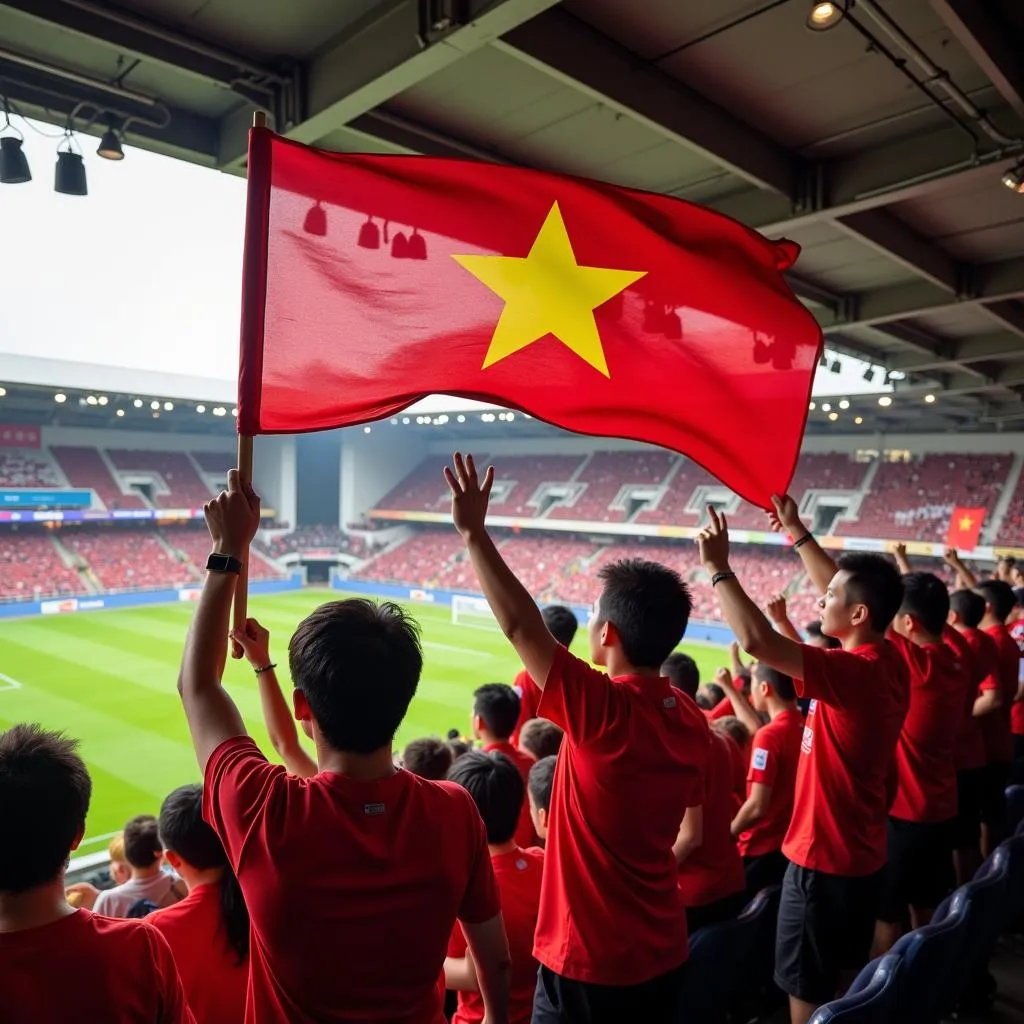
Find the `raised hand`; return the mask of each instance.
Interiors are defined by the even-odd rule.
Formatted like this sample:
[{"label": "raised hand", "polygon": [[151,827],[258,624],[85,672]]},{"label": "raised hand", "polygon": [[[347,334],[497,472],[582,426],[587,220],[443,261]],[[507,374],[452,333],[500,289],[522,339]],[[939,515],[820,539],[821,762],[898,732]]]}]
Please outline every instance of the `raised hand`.
[{"label": "raised hand", "polygon": [[719,667],[715,673],[713,681],[724,689],[727,690],[733,687],[733,678],[729,669],[725,667]]},{"label": "raised hand", "polygon": [[254,668],[261,668],[270,664],[269,647],[270,633],[255,618],[247,618],[244,630],[232,630],[230,637],[239,646],[250,664]]},{"label": "raised hand", "polygon": [[771,526],[775,532],[786,532],[794,536],[799,536],[806,532],[799,517],[797,502],[790,495],[771,495],[773,510],[768,513]]},{"label": "raised hand", "polygon": [[489,497],[494,477],[493,465],[487,468],[483,481],[480,481],[472,455],[463,456],[457,452],[453,455],[453,465],[444,468],[444,475],[452,494],[452,517],[455,527],[465,540],[484,533]]},{"label": "raised hand", "polygon": [[227,489],[204,505],[204,513],[215,551],[242,560],[259,527],[260,519],[260,500],[248,481],[243,481],[238,469],[231,469],[228,475]]},{"label": "raised hand", "polygon": [[709,520],[708,525],[700,532],[697,538],[701,563],[710,574],[728,571],[729,542],[727,521],[724,513],[720,516],[713,506],[707,505]]},{"label": "raised hand", "polygon": [[787,618],[787,607],[785,595],[779,594],[775,594],[768,602],[766,606],[766,612],[770,620],[775,623],[779,623],[784,622]]}]

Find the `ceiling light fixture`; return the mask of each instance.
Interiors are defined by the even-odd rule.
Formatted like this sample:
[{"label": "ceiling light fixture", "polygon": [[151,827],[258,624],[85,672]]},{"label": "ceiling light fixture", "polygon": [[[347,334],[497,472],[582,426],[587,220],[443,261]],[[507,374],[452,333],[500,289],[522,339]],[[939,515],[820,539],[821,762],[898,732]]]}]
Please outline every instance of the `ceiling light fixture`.
[{"label": "ceiling light fixture", "polygon": [[[1024,194],[1024,161],[1021,161],[1002,175],[1001,180],[1003,185],[1007,188],[1019,194]],[[7,140],[0,140],[1,143]]]},{"label": "ceiling light fixture", "polygon": [[133,406],[136,408],[141,408],[144,404],[142,400],[138,398],[133,400]]},{"label": "ceiling light fixture", "polygon": [[88,194],[85,164],[81,152],[76,150],[78,144],[70,127],[65,129],[64,140],[65,149],[58,149],[54,183],[54,189],[57,193],[74,196],[84,196]]},{"label": "ceiling light fixture", "polygon": [[169,401],[163,403],[163,407],[165,411],[172,411],[174,407],[173,403]]},{"label": "ceiling light fixture", "polygon": [[54,401],[58,404],[62,404],[66,402],[67,398],[66,394],[62,393],[56,393],[54,396]]},{"label": "ceiling light fixture", "polygon": [[809,404],[809,410],[813,412],[816,408],[816,403],[812,400]]},{"label": "ceiling light fixture", "polygon": [[870,366],[865,371],[863,375],[863,380],[869,384],[873,384],[875,379],[875,368]]},{"label": "ceiling light fixture", "polygon": [[845,410],[849,409],[850,405],[850,401],[844,398],[839,401],[838,406],[840,410]]},{"label": "ceiling light fixture", "polygon": [[828,31],[840,22],[846,15],[850,6],[849,0],[817,0],[811,3],[806,20],[807,27],[813,31],[818,32]]},{"label": "ceiling light fixture", "polygon": [[887,407],[891,406],[892,402],[892,398],[887,395],[883,395],[878,398],[878,404],[883,407]]},{"label": "ceiling light fixture", "polygon": [[831,412],[829,415],[829,420],[835,422],[838,418],[839,413],[835,412]]},{"label": "ceiling light fixture", "polygon": [[5,96],[4,101],[4,123],[0,131],[9,129],[17,134],[3,136],[0,140],[0,184],[16,184],[25,183],[31,180],[31,174],[26,157],[22,149],[24,137],[20,130],[11,124],[9,107]]},{"label": "ceiling light fixture", "polygon": [[830,371],[834,374],[838,374],[842,372],[842,365],[838,359],[834,359],[829,367]]},{"label": "ceiling light fixture", "polygon": [[116,416],[120,418],[120,417],[124,417],[125,413],[124,409],[118,408],[116,411]]},{"label": "ceiling light fixture", "polygon": [[200,414],[204,414],[206,410],[206,406],[202,404],[198,404],[195,409],[196,413]]},{"label": "ceiling light fixture", "polygon": [[926,394],[924,397],[924,401],[929,404],[935,403],[937,397],[933,394]]},{"label": "ceiling light fixture", "polygon": [[103,135],[97,149],[97,154],[102,158],[113,161],[119,161],[124,159],[124,154],[120,139],[117,133],[111,125]]},{"label": "ceiling light fixture", "polygon": [[854,423],[857,425],[861,425],[863,422],[863,417],[859,416],[855,416]]},{"label": "ceiling light fixture", "polygon": [[831,403],[823,403],[821,406],[822,411],[827,413],[831,411]]}]

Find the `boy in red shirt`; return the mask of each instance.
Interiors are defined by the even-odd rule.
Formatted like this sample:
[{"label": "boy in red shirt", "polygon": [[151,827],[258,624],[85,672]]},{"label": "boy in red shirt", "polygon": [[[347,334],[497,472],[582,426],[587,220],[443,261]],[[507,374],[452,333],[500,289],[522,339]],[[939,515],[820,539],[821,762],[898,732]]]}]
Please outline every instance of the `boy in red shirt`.
[{"label": "boy in red shirt", "polygon": [[239,1024],[244,1020],[249,971],[249,916],[239,884],[229,865],[221,841],[203,818],[203,787],[192,783],[173,791],[162,803],[159,820],[159,832],[167,861],[187,885],[188,895],[179,903],[151,914],[145,920],[168,940],[190,1007],[198,1024]]},{"label": "boy in red shirt", "polygon": [[966,695],[971,687],[967,666],[944,640],[949,612],[949,595],[944,582],[929,572],[908,572],[903,576],[904,598],[890,631],[890,640],[903,656],[910,673],[911,690],[910,703],[896,750],[896,794],[890,808],[888,831],[888,859],[874,947],[875,956],[888,951],[900,936],[908,910],[912,929],[928,924],[935,908],[953,887],[952,847],[957,808],[955,753],[963,726]]},{"label": "boy in red shirt", "polygon": [[551,799],[557,756],[551,755],[539,760],[531,767],[528,779],[527,792],[532,820],[541,845],[545,844],[547,837]]},{"label": "boy in red shirt", "polygon": [[[520,712],[516,726],[509,740],[515,746],[520,746],[520,733],[525,723],[537,717],[537,710],[541,696],[541,691],[525,669],[514,678],[513,687],[520,696]],[[579,623],[574,613],[568,607],[561,605],[549,605],[544,608],[541,613],[548,630],[563,647],[569,649],[575,637]]]},{"label": "boy in red shirt", "polygon": [[[760,661],[753,667],[752,711],[769,719],[754,732],[748,772],[746,800],[732,820],[731,831],[736,838],[745,869],[748,896],[753,897],[760,889],[782,882],[788,863],[782,852],[782,845],[792,817],[796,777],[804,723],[796,702],[796,692],[792,678]],[[737,701],[737,717],[747,718],[741,702]],[[757,716],[752,713],[748,716],[752,727]]]},{"label": "boy in red shirt", "polygon": [[484,752],[498,752],[506,756],[519,770],[524,783],[519,822],[515,835],[515,842],[524,849],[537,845],[537,838],[530,815],[530,810],[525,791],[525,786],[533,760],[513,746],[509,739],[519,719],[520,699],[516,691],[506,684],[492,683],[479,687],[474,693],[474,702],[472,718],[472,732],[474,737],[480,741]]},{"label": "boy in red shirt", "polygon": [[822,592],[822,632],[841,640],[843,649],[829,650],[799,643],[776,632],[728,567],[729,544],[726,520],[709,506],[709,524],[698,537],[702,563],[709,573],[724,616],[744,651],[792,678],[798,693],[812,699],[803,733],[792,819],[782,849],[790,862],[784,881],[777,931],[775,981],[789,995],[791,1024],[806,1024],[817,1006],[833,998],[866,960],[871,944],[886,853],[886,832],[895,749],[909,702],[909,677],[903,658],[884,636],[902,602],[903,584],[897,568],[881,554],[846,554],[836,566],[800,520],[795,502],[787,496],[774,499],[773,526],[789,533],[811,579]]},{"label": "boy in red shirt", "polygon": [[[386,1019],[394,1024],[440,1024],[443,1009],[438,983],[454,921],[461,920],[473,955],[489,1020],[507,1024],[508,952],[483,824],[469,794],[451,783],[424,780],[393,766],[392,739],[417,688],[422,662],[417,625],[395,604],[356,600],[328,602],[302,621],[288,645],[294,712],[316,749],[319,773],[303,780],[268,762],[247,734],[236,706],[221,684],[237,570],[259,525],[259,499],[232,469],[226,491],[205,506],[214,550],[186,644],[178,686],[200,766],[205,773],[204,814],[219,836],[239,880],[252,919],[247,1022],[305,1024],[326,1019]],[[267,651],[254,652],[249,630],[231,632],[237,655],[246,649],[258,675],[272,666]]]},{"label": "boy in red shirt", "polygon": [[[471,751],[450,769],[449,780],[467,789],[478,807],[486,829],[489,853],[497,881],[512,963],[509,1008],[510,1024],[530,1024],[538,966],[532,952],[539,905],[544,852],[538,848],[523,850],[514,839],[525,789],[520,771],[504,753]],[[447,988],[458,991],[458,1007],[451,1024],[480,1024],[484,1019],[484,1008],[479,992],[475,969],[466,954],[466,941],[461,926],[456,925],[449,946],[445,966]]]},{"label": "boy in red shirt", "polygon": [[91,780],[73,740],[33,725],[17,725],[0,734],[0,817],[5,837],[0,846],[0,1018],[7,1024],[66,1024],[70,1021],[107,1021],[119,1024],[194,1024],[167,941],[142,921],[112,919],[69,906],[65,897],[64,872],[69,857],[82,841],[91,793]]},{"label": "boy in red shirt", "polygon": [[564,736],[562,729],[546,719],[534,718],[527,721],[520,730],[517,748],[534,762],[549,756],[557,756]]},{"label": "boy in red shirt", "polygon": [[534,955],[541,962],[534,1008],[533,1024],[619,1024],[623,1021],[674,1022],[687,946],[685,915],[671,849],[686,808],[702,801],[709,740],[707,726],[699,710],[660,675],[660,665],[681,640],[691,608],[687,588],[677,573],[654,563],[627,560],[601,569],[602,592],[588,628],[592,660],[608,669],[607,676],[569,653],[551,634],[532,598],[505,563],[484,526],[494,468],[480,482],[473,461],[457,455],[445,474],[453,495],[453,520],[464,540],[480,584],[498,622],[543,695],[538,712],[564,729],[565,737],[557,759]]}]

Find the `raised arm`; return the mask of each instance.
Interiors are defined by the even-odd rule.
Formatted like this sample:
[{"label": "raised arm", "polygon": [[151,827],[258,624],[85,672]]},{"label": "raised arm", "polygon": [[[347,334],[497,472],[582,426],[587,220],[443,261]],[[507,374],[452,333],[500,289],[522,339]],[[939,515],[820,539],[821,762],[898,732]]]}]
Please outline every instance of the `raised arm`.
[{"label": "raised arm", "polygon": [[735,687],[734,682],[728,671],[720,668],[716,673],[714,681],[722,688],[727,699],[731,704],[733,713],[742,723],[752,735],[764,724],[743,692]]},{"label": "raised arm", "polygon": [[977,577],[963,562],[955,548],[948,548],[944,553],[944,562],[956,571],[957,581],[957,589],[971,589],[977,585]]},{"label": "raised arm", "polygon": [[[238,709],[221,682],[227,655],[230,611],[238,576],[232,572],[207,572],[186,641],[178,686],[200,768],[204,773],[209,756],[226,739],[247,733]],[[228,475],[228,489],[206,505],[204,509],[212,543],[211,551],[242,561],[259,525],[259,499],[248,483],[243,484],[238,471],[233,469]]]},{"label": "raised arm", "polygon": [[820,546],[799,516],[796,502],[788,495],[778,496],[773,494],[772,499],[774,510],[770,514],[772,528],[777,532],[787,532],[791,537],[811,580],[820,593],[824,594],[837,570],[835,562]]},{"label": "raised arm", "polygon": [[803,679],[803,645],[776,632],[764,614],[745,592],[729,566],[729,548],[727,520],[709,505],[709,524],[698,536],[701,562],[712,578],[712,584],[726,621],[740,645],[751,656],[796,679]]},{"label": "raised arm", "polygon": [[907,554],[906,545],[902,543],[895,545],[893,553],[900,572],[905,575],[913,571],[908,559]]},{"label": "raised arm", "polygon": [[318,773],[317,762],[302,747],[294,718],[283,694],[269,654],[269,631],[253,618],[248,618],[243,631],[233,630],[230,638],[240,645],[247,660],[254,670],[258,684],[262,711],[272,746],[290,773],[301,778],[310,778]]},{"label": "raised arm", "polygon": [[786,598],[781,594],[776,594],[769,601],[765,609],[768,617],[780,634],[798,643],[803,643],[801,636],[788,616]]},{"label": "raised arm", "polygon": [[740,650],[737,642],[733,641],[730,645],[730,665],[732,674],[735,678],[742,675],[748,670],[748,666],[744,665],[740,657]]},{"label": "raised arm", "polygon": [[452,515],[454,524],[463,539],[482,590],[500,627],[515,649],[524,667],[539,689],[544,688],[559,645],[549,631],[533,598],[506,564],[487,532],[485,525],[488,501],[494,475],[493,467],[488,468],[481,484],[472,456],[455,453],[452,467],[445,467],[444,476],[452,492]]}]

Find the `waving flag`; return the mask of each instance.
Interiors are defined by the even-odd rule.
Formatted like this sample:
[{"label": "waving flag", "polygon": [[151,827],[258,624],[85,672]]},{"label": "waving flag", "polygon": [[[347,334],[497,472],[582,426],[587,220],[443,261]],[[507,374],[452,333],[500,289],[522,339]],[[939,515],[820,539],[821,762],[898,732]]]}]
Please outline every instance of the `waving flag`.
[{"label": "waving flag", "polygon": [[438,158],[332,154],[305,147],[256,128],[251,136],[238,428],[242,435],[331,429],[390,416],[430,393],[445,393],[510,406],[571,431],[654,443],[689,455],[743,497],[767,508],[770,494],[787,490],[798,453],[822,337],[814,318],[795,298],[782,277],[800,251],[792,242],[773,242],[721,215],[673,198],[527,169]]},{"label": "waving flag", "polygon": [[987,510],[979,507],[974,508],[958,507],[953,511],[947,536],[947,546],[964,551],[971,551],[977,547]]}]

